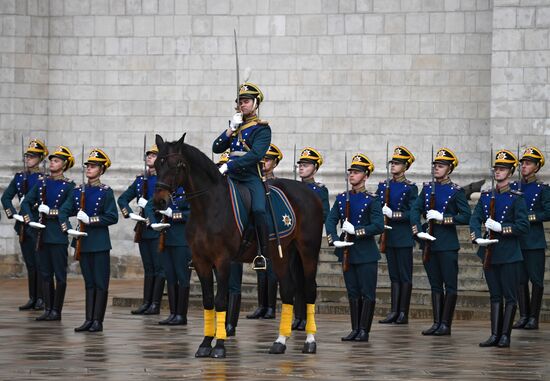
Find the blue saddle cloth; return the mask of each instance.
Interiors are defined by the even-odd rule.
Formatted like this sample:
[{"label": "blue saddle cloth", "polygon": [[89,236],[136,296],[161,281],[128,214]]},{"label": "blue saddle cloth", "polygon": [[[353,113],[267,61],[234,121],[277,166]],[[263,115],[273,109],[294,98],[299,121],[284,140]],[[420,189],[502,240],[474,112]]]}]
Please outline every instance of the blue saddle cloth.
[{"label": "blue saddle cloth", "polygon": [[[295,214],[288,199],[282,190],[273,185],[269,185],[272,203],[279,234],[279,238],[283,238],[289,235],[294,231],[296,224]],[[241,235],[248,225],[250,221],[250,213],[246,206],[242,196],[234,182],[228,178],[228,185],[231,198],[231,204],[235,221]],[[273,224],[273,220],[271,217],[271,212],[266,199],[266,208],[268,215],[267,220],[270,240],[275,240],[275,230]]]}]

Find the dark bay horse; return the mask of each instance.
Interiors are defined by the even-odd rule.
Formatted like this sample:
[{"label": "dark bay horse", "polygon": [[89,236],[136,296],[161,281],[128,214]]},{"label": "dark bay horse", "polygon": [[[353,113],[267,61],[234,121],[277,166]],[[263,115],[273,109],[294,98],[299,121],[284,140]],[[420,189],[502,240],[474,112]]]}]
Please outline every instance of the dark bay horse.
[{"label": "dark bay horse", "polygon": [[[185,189],[191,212],[186,228],[186,236],[192,251],[193,264],[201,282],[204,313],[204,338],[196,353],[195,357],[225,357],[225,317],[227,306],[228,284],[231,261],[252,262],[257,252],[256,243],[244,251],[240,250],[241,234],[234,220],[227,178],[221,175],[215,164],[198,149],[184,142],[185,134],[176,142],[166,142],[157,134],[156,141],[159,151],[155,166],[158,178],[154,198],[155,208],[165,209],[172,192],[180,185]],[[283,191],[293,208],[296,218],[296,226],[291,235],[281,239],[284,256],[280,259],[275,242],[270,241],[269,252],[275,274],[279,278],[282,307],[279,336],[269,349],[269,353],[285,353],[286,339],[290,337],[295,286],[289,267],[290,258],[297,254],[303,266],[303,284],[307,306],[307,338],[302,353],[316,353],[316,344],[314,336],[316,329],[314,314],[317,289],[316,275],[322,236],[323,210],[319,198],[305,185],[296,181],[284,179],[276,179],[269,182]],[[214,299],[213,267],[217,269],[217,291]],[[217,343],[212,347],[214,336]]]}]

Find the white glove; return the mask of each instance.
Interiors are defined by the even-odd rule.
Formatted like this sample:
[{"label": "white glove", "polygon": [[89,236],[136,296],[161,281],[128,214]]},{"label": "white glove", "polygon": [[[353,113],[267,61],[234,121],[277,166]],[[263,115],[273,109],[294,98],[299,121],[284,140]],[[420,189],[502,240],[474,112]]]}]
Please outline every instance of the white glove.
[{"label": "white glove", "polygon": [[24,220],[23,216],[22,216],[18,214],[14,214],[13,217],[16,221],[23,222],[24,222]]},{"label": "white glove", "polygon": [[354,243],[352,242],[338,241],[334,241],[333,244],[336,248],[341,248],[354,245]]},{"label": "white glove", "polygon": [[153,223],[152,225],[151,223],[151,228],[156,231],[161,231],[165,229],[166,228],[170,227],[170,224],[168,223]]},{"label": "white glove", "polygon": [[436,240],[436,238],[429,234],[425,232],[421,232],[417,234],[417,237],[423,240],[427,240],[434,241]]},{"label": "white glove", "polygon": [[242,117],[242,113],[237,113],[235,114],[234,114],[229,124],[231,130],[234,132],[242,125],[243,121]]},{"label": "white glove", "polygon": [[172,209],[169,206],[168,208],[164,210],[160,210],[159,213],[164,215],[170,218],[172,217],[173,213]]},{"label": "white glove", "polygon": [[219,172],[223,175],[228,171],[228,167],[226,163],[222,164],[219,168]]},{"label": "white glove", "polygon": [[44,229],[46,226],[43,224],[36,222],[29,222],[29,226],[30,226],[37,229]]},{"label": "white glove", "polygon": [[393,215],[393,211],[386,204],[382,207],[382,211],[385,216],[391,219]]},{"label": "white glove", "polygon": [[355,235],[355,229],[353,225],[346,220],[345,220],[342,226],[342,231],[343,231],[349,234]]},{"label": "white glove", "polygon": [[129,216],[129,218],[135,221],[142,222],[146,221],[146,219],[139,215],[134,213],[130,213]]},{"label": "white glove", "polygon": [[443,214],[436,210],[432,210],[434,209],[427,211],[426,218],[427,220],[431,220],[433,219],[437,221],[443,221]]},{"label": "white glove", "polygon": [[38,207],[38,212],[46,214],[49,214],[50,210],[49,206],[48,206],[45,204],[40,204]]},{"label": "white glove", "polygon": [[77,237],[88,236],[88,233],[84,232],[81,232],[73,229],[69,229],[68,231],[67,229],[67,234],[72,237]]},{"label": "white glove", "polygon": [[88,224],[90,223],[90,219],[89,217],[84,211],[80,210],[77,214],[77,216],[76,216],[78,220],[83,222],[84,224]]},{"label": "white glove", "polygon": [[386,225],[384,225],[384,229],[387,230],[392,230],[393,229],[392,226]]},{"label": "white glove", "polygon": [[488,218],[485,222],[485,226],[486,228],[495,232],[502,232],[502,224],[490,218]]},{"label": "white glove", "polygon": [[491,239],[477,238],[476,240],[475,238],[475,243],[476,243],[480,246],[484,247],[498,242],[500,240],[496,239]]},{"label": "white glove", "polygon": [[139,197],[137,201],[137,205],[143,209],[143,207],[144,209],[147,203],[149,201],[143,198],[143,197]]}]

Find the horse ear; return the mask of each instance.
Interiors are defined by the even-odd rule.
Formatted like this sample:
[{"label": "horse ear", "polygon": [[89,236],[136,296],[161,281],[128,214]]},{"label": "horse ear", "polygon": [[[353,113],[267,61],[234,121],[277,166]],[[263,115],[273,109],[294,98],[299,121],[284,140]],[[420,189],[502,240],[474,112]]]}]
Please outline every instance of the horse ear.
[{"label": "horse ear", "polygon": [[177,145],[179,146],[183,144],[186,136],[186,134],[185,132],[179,140],[178,139]]},{"label": "horse ear", "polygon": [[160,149],[160,147],[164,144],[164,140],[163,139],[160,135],[156,134],[155,139],[156,144],[159,149]]}]

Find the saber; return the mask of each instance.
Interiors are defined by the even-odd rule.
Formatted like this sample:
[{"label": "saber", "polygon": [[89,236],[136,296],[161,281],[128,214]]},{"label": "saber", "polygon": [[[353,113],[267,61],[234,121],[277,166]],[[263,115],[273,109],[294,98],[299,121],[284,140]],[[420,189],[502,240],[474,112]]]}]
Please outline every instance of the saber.
[{"label": "saber", "polygon": [[240,105],[240,83],[239,72],[240,74],[238,52],[237,33],[235,27],[234,30],[234,38],[235,50],[236,70],[236,89],[237,93],[236,100],[237,104],[236,109],[239,112],[241,112]]},{"label": "saber", "polygon": [[293,173],[294,179],[296,182],[297,178],[297,172],[296,155],[296,144],[294,144],[293,155]]}]

